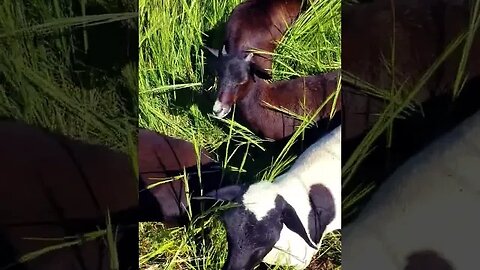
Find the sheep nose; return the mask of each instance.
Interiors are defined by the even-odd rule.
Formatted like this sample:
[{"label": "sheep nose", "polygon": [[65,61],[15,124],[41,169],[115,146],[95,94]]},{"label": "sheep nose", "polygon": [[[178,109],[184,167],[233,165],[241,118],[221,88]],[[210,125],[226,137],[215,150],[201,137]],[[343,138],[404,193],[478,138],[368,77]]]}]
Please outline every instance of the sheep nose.
[{"label": "sheep nose", "polygon": [[222,104],[218,99],[213,106],[213,111],[216,117],[220,118],[221,119],[228,115],[231,109],[231,107],[227,105],[226,107],[224,104]]},{"label": "sheep nose", "polygon": [[222,103],[218,100],[216,100],[213,107],[213,112],[216,114],[220,113],[222,109]]}]

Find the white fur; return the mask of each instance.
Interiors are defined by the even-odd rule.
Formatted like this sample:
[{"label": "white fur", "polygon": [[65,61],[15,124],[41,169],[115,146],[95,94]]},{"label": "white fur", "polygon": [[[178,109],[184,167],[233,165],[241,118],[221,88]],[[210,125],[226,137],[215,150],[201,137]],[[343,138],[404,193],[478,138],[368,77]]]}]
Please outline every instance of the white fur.
[{"label": "white fur", "polygon": [[[275,199],[278,193],[276,187],[269,182],[263,181],[255,184],[251,185],[245,193],[243,197],[242,204],[251,212],[252,212],[257,220],[262,220],[266,216],[267,212],[275,207]],[[270,192],[265,192],[267,190]]]},{"label": "white fur", "polygon": [[[274,200],[279,193],[296,211],[308,234],[308,214],[311,209],[308,194],[310,186],[317,184],[322,184],[328,188],[334,196],[336,208],[336,215],[332,223],[328,225],[324,234],[341,228],[341,125],[309,147],[301,156],[300,156],[286,173],[278,177],[272,182],[261,182],[251,185],[243,197],[243,202],[248,210],[254,213],[257,220],[261,220],[269,210],[275,208]],[[310,262],[317,250],[310,247],[301,237],[284,226],[279,239],[270,253],[262,260],[267,263],[296,266],[300,269],[305,268]]]},{"label": "white fur", "polygon": [[456,270],[473,269],[478,263],[478,252],[480,220],[480,111],[466,120],[449,133],[443,136],[404,164],[381,186],[357,220],[342,230],[342,269],[361,269],[403,270],[407,264],[407,258],[411,253],[430,249],[448,261]]},{"label": "white fur", "polygon": [[228,106],[226,107],[217,99],[214,104],[213,108],[213,112],[215,113],[218,118],[222,119],[226,116],[228,115],[231,110],[231,107]]}]

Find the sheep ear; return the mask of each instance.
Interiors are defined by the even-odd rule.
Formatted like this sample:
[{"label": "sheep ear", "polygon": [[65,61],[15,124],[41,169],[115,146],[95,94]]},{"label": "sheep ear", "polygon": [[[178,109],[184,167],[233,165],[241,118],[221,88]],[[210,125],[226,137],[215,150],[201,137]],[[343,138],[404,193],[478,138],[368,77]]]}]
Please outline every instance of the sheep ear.
[{"label": "sheep ear", "polygon": [[219,50],[215,49],[205,46],[202,47],[208,50],[208,51],[217,57],[219,57]]},{"label": "sheep ear", "polygon": [[310,212],[308,216],[308,229],[313,241],[316,243],[319,243],[326,229],[327,225],[331,223],[335,216],[335,206],[334,199],[330,191],[325,186],[321,185],[314,185],[310,188],[309,195],[311,207]]},{"label": "sheep ear", "polygon": [[240,196],[246,191],[246,187],[242,185],[231,185],[229,186],[223,187],[219,189],[210,192],[205,195],[205,197],[208,197],[213,198],[217,200],[228,201],[232,201]]},{"label": "sheep ear", "polygon": [[317,248],[311,241],[297,213],[293,207],[287,202],[282,198],[283,202],[282,213],[282,221],[288,229],[289,229],[297,234],[304,239],[307,244],[311,247],[315,249],[317,249]]},{"label": "sheep ear", "polygon": [[262,79],[267,80],[273,79],[272,78],[271,74],[262,68],[261,68],[256,64],[252,62],[250,64],[250,68],[253,74],[257,76]]}]

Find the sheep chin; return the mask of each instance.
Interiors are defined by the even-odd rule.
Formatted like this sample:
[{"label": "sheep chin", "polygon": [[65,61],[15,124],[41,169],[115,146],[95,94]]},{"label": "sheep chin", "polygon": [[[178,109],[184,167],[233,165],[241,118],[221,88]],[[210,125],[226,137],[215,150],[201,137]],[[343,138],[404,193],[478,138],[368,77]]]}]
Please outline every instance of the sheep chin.
[{"label": "sheep chin", "polygon": [[272,265],[283,265],[291,267],[294,269],[305,269],[310,263],[313,257],[317,252],[313,249],[307,246],[303,240],[298,235],[287,228],[282,229],[280,238],[270,252],[264,257],[262,261],[267,264]]}]

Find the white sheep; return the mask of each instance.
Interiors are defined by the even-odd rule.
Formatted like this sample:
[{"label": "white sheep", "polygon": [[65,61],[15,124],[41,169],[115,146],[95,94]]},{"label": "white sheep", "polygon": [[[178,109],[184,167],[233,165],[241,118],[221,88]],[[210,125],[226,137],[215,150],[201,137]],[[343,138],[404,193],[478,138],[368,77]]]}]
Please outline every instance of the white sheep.
[{"label": "white sheep", "polygon": [[397,169],[378,190],[356,220],[342,229],[342,270],[371,269],[394,270],[427,269],[461,270],[466,269],[475,269],[478,263],[480,236],[478,232],[480,225],[480,112],[477,112],[454,129],[434,142]]},{"label": "white sheep", "polygon": [[269,264],[289,265],[301,269],[305,268],[317,252],[324,235],[341,227],[341,125],[322,137],[299,157],[288,171],[277,178],[272,182],[262,181],[251,185],[247,187],[236,185],[224,187],[208,195],[218,199],[238,202],[240,206],[227,210],[222,217],[227,232],[228,246],[228,257],[223,269],[235,270],[242,269],[251,269],[262,261]]}]

